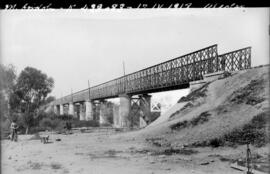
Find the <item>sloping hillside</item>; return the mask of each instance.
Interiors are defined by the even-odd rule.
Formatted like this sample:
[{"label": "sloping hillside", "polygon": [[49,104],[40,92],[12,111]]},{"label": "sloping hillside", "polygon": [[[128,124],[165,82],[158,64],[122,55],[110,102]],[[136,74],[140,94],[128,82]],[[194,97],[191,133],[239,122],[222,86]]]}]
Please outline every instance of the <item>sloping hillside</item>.
[{"label": "sloping hillside", "polygon": [[[266,129],[262,128],[261,126],[267,127],[265,123],[269,115],[269,66],[264,66],[247,70],[236,72],[224,78],[206,84],[200,88],[192,92],[187,96],[180,99],[176,105],[159,119],[144,129],[140,131],[132,133],[129,136],[149,139],[158,143],[162,146],[170,145],[172,147],[181,147],[182,145],[203,144],[212,140],[219,139],[226,137],[231,140],[230,134],[235,132],[239,134],[239,129],[246,131],[245,127],[247,127],[254,123],[263,123],[259,125],[260,129],[265,134]],[[258,126],[254,128],[257,130]]]}]

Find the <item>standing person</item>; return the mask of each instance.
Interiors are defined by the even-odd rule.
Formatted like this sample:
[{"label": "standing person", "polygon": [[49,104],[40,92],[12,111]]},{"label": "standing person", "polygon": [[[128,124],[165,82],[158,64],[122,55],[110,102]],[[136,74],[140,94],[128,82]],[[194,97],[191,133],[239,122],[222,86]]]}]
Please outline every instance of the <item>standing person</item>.
[{"label": "standing person", "polygon": [[71,126],[71,121],[67,120],[69,121],[66,121],[66,127],[65,125],[66,130],[66,134],[71,134],[72,124]]},{"label": "standing person", "polygon": [[18,138],[17,132],[18,126],[15,121],[12,121],[10,128],[11,128],[11,141],[17,141],[17,136]]}]

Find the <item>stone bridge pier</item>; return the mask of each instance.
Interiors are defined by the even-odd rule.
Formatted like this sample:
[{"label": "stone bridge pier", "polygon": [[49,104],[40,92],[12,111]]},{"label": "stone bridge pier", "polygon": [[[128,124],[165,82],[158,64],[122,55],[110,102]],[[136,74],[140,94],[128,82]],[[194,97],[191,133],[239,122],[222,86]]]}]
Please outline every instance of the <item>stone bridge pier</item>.
[{"label": "stone bridge pier", "polygon": [[102,125],[107,124],[109,123],[108,118],[108,114],[107,101],[105,100],[100,100],[100,104],[99,117],[99,124]]},{"label": "stone bridge pier", "polygon": [[74,112],[74,103],[72,102],[71,101],[68,105],[69,110],[68,108],[68,114],[74,116],[75,115]]},{"label": "stone bridge pier", "polygon": [[93,120],[93,101],[88,100],[84,102],[85,108],[85,118],[84,116],[83,120],[88,120],[86,121]]},{"label": "stone bridge pier", "polygon": [[[132,117],[138,118],[139,127],[145,127],[148,123],[150,119],[151,111],[151,96],[146,94],[139,95],[138,98],[134,98],[133,99],[131,95],[123,94],[119,95],[120,103],[119,107],[115,105],[110,105],[105,99],[99,100],[88,100],[80,102],[70,102],[65,104],[55,105],[54,107],[54,111],[57,115],[61,115],[66,114],[73,115],[74,118],[78,118],[80,120],[95,120],[99,121],[100,125],[108,124],[109,122],[108,118],[111,113],[113,116],[113,123],[114,127],[124,128],[128,128],[133,127]],[[135,99],[136,99],[136,107],[133,106]]]},{"label": "stone bridge pier", "polygon": [[54,113],[58,115],[60,114],[60,105],[54,105]]},{"label": "stone bridge pier", "polygon": [[58,114],[63,115],[64,113],[64,105],[62,104],[60,104],[60,113]]},{"label": "stone bridge pier", "polygon": [[79,112],[78,110],[79,114],[79,120],[85,120],[85,103],[83,102],[79,104]]},{"label": "stone bridge pier", "polygon": [[120,100],[119,113],[119,124],[121,128],[127,128],[131,127],[130,117],[131,105],[131,96],[130,96],[126,94],[121,94],[123,95],[119,95]]}]

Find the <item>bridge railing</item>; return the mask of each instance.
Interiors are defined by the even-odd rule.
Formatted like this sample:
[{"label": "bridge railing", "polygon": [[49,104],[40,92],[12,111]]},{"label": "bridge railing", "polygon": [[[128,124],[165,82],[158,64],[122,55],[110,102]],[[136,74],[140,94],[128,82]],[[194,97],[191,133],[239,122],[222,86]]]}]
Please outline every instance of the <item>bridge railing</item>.
[{"label": "bridge railing", "polygon": [[224,55],[219,55],[217,61],[217,66],[219,72],[221,70],[226,71],[234,71],[246,69],[251,68],[251,47],[247,47],[242,49],[241,49],[227,53],[223,54]]},{"label": "bridge railing", "polygon": [[168,87],[185,83],[187,83],[191,80],[194,80],[202,78],[202,74],[208,73],[204,71],[204,67],[200,68],[201,65],[207,65],[207,62],[212,62],[212,59],[217,58],[218,54],[217,53],[217,45],[213,45],[197,51],[179,57],[148,68],[139,71],[131,74],[127,76],[127,86],[126,93],[134,93],[145,90],[149,90],[159,88]]},{"label": "bridge railing", "polygon": [[61,99],[56,100],[56,103],[64,103],[82,101],[89,99],[98,99],[114,97],[124,93],[131,94],[141,93],[145,91],[174,87],[183,84],[187,84],[191,81],[199,80],[203,79],[204,74],[215,72],[223,70],[228,71],[233,71],[251,68],[251,47],[244,48],[221,55],[218,55],[217,50],[217,45],[213,45],[199,50],[173,59],[141,70],[121,77],[99,85],[87,89],[78,92],[71,95],[66,96]]},{"label": "bridge railing", "polygon": [[[150,90],[158,88],[168,87],[181,84],[183,83],[187,83],[191,80],[195,80],[202,79],[202,75],[209,71],[204,71],[205,67],[201,67],[200,69],[194,67],[197,63],[197,66],[202,65],[206,65],[210,67],[210,63],[212,62],[212,59],[217,58],[217,45],[213,45],[205,48],[171,60],[150,67],[127,75],[119,78],[97,86],[91,88],[91,99],[103,98],[116,96],[120,94],[127,93],[134,93],[146,90]],[[200,76],[197,75],[200,74]]]}]

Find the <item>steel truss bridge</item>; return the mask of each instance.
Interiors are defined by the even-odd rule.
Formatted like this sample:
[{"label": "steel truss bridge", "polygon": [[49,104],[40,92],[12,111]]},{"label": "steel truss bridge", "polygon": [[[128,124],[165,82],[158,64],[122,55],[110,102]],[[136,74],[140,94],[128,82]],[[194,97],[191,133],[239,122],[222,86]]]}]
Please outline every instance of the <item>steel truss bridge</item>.
[{"label": "steel truss bridge", "polygon": [[117,97],[122,94],[134,95],[179,89],[188,88],[189,86],[189,82],[203,79],[203,75],[206,74],[221,71],[236,71],[251,68],[251,47],[248,47],[220,55],[218,55],[217,48],[217,44],[214,45],[210,46],[185,55],[164,62],[141,70],[112,80],[93,87],[82,90],[58,99],[54,101],[55,105],[73,102],[73,103],[91,100],[97,100]]}]

